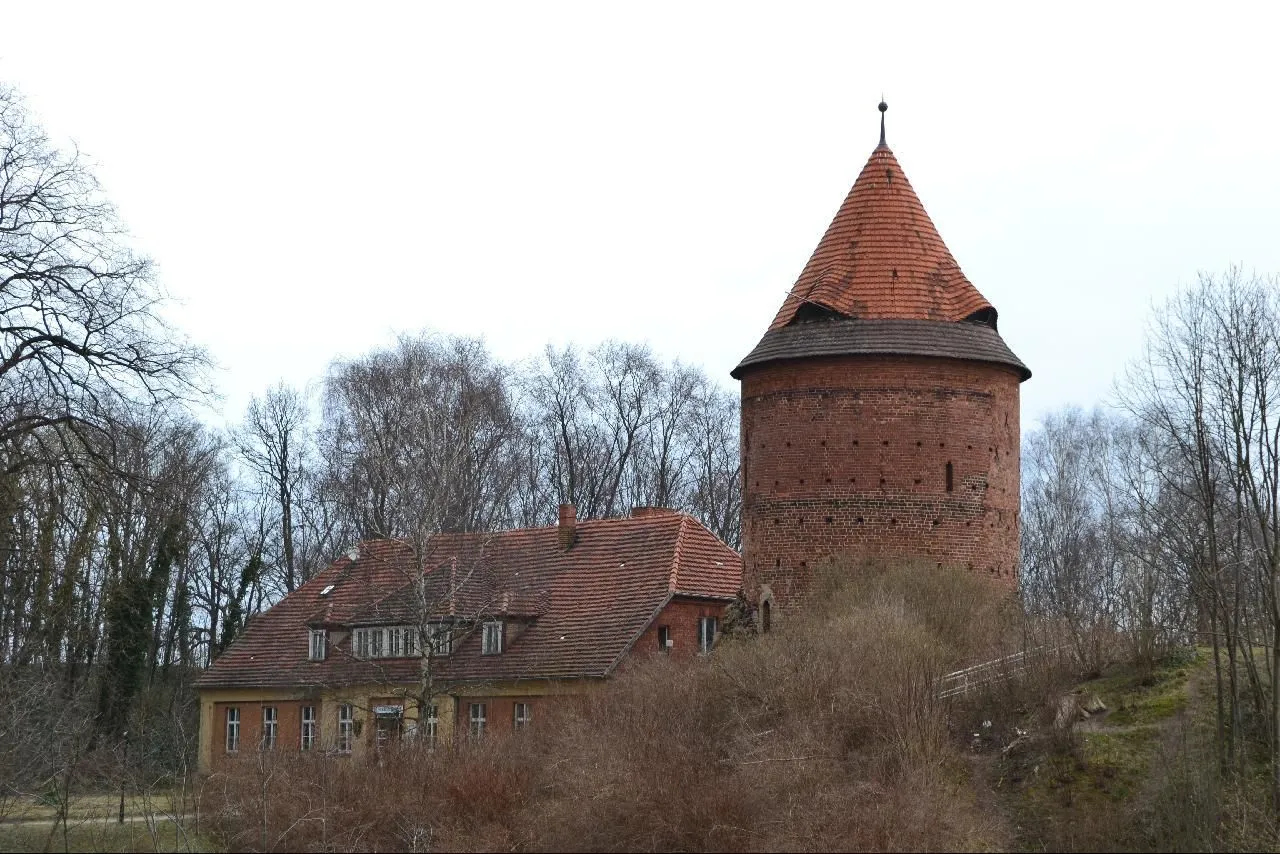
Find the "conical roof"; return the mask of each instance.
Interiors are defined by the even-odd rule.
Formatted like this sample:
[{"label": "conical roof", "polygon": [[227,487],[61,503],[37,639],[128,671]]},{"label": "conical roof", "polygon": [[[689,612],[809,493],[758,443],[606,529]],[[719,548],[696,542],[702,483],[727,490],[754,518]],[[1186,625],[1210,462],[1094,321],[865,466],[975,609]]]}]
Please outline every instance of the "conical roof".
[{"label": "conical roof", "polygon": [[882,142],[871,155],[769,328],[777,330],[792,322],[803,305],[813,305],[847,317],[865,319],[960,321],[987,310],[994,321],[994,308],[966,278],[943,241],[891,150]]},{"label": "conical roof", "polygon": [[881,139],[761,341],[730,374],[741,380],[746,370],[770,362],[836,356],[918,356],[994,363],[1014,370],[1025,381],[1031,372],[1006,345],[996,329],[997,311],[967,279],[941,238],[891,150],[885,143],[882,117]]}]

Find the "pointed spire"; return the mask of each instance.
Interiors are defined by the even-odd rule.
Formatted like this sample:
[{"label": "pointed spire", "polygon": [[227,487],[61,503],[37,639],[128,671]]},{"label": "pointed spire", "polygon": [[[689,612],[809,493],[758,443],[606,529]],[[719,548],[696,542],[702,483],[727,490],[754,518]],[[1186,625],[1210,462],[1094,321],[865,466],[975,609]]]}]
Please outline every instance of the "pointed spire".
[{"label": "pointed spire", "polygon": [[906,319],[960,321],[992,305],[973,287],[951,255],[892,152],[884,142],[883,124],[881,144],[875,149],[771,324],[773,330],[790,324],[803,304],[825,309],[840,315],[863,319]]},{"label": "pointed spire", "polygon": [[882,99],[879,104],[878,108],[881,114],[881,120],[879,146],[886,146],[885,115],[888,109],[887,104],[884,100],[882,94]]}]

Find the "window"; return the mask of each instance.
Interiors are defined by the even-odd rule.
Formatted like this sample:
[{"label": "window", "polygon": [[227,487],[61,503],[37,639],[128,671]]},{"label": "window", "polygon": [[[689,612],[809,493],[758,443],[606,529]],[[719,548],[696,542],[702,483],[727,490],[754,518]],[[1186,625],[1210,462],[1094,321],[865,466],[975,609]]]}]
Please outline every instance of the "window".
[{"label": "window", "polygon": [[309,659],[315,661],[321,661],[325,659],[326,654],[327,632],[325,629],[311,629],[309,632]]},{"label": "window", "polygon": [[771,629],[771,602],[768,598],[762,602],[761,609],[761,627],[763,633],[768,633]]},{"label": "window", "polygon": [[434,749],[437,743],[438,727],[439,723],[438,712],[438,707],[434,704],[430,704],[427,708],[424,724],[422,730],[422,736],[428,749]]},{"label": "window", "polygon": [[315,744],[317,727],[316,706],[303,706],[301,712],[301,750],[311,750]]},{"label": "window", "polygon": [[945,488],[947,492],[953,492],[953,466],[952,462],[948,461],[945,467]]},{"label": "window", "polygon": [[352,704],[343,704],[339,706],[338,727],[338,750],[343,753],[349,753],[353,750],[354,736],[354,710]]},{"label": "window", "polygon": [[530,704],[526,702],[518,702],[514,704],[514,718],[513,725],[516,730],[523,729],[529,725],[531,721],[531,711]]},{"label": "window", "polygon": [[226,708],[226,751],[229,753],[234,753],[238,751],[240,735],[240,711],[237,707]]},{"label": "window", "polygon": [[403,638],[406,631],[400,627],[394,627],[387,630],[387,642],[386,646],[387,650],[386,655],[389,657],[401,657],[403,650]]},{"label": "window", "polygon": [[448,623],[433,623],[428,627],[432,638],[432,655],[445,656],[452,654],[453,642],[453,632],[452,625]]},{"label": "window", "polygon": [[483,735],[487,718],[487,705],[484,703],[471,703],[469,707],[469,729],[470,735],[474,738],[479,738]]},{"label": "window", "polygon": [[483,625],[483,635],[482,654],[499,654],[502,652],[503,632],[503,624],[500,620],[499,621],[487,622]]},{"label": "window", "polygon": [[667,652],[673,645],[671,637],[670,627],[664,625],[658,627],[657,635],[658,647],[660,651]]},{"label": "window", "polygon": [[356,658],[400,657],[411,657],[417,655],[417,628],[412,626],[396,626],[394,627],[362,628],[353,630],[352,650]]},{"label": "window", "polygon": [[262,708],[263,718],[261,748],[264,750],[273,750],[276,744],[278,720],[277,708],[272,706],[268,706]]},{"label": "window", "polygon": [[710,651],[714,645],[716,639],[717,629],[717,618],[713,617],[700,617],[698,625],[698,648],[700,653],[706,653]]}]

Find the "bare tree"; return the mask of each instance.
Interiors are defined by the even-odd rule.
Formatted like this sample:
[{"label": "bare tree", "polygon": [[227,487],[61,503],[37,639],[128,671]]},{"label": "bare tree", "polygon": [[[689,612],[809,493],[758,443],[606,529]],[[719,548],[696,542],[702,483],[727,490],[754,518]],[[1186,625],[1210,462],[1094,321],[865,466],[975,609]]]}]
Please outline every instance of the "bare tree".
[{"label": "bare tree", "polygon": [[354,535],[410,538],[439,531],[493,530],[509,524],[511,498],[518,475],[520,429],[503,366],[493,361],[480,342],[470,339],[422,336],[401,339],[395,347],[333,366],[325,388],[325,427],[322,435],[326,459],[325,491],[342,508]]},{"label": "bare tree", "polygon": [[264,398],[252,397],[242,426],[236,434],[236,443],[242,459],[257,479],[262,496],[275,509],[280,546],[279,569],[285,591],[289,592],[310,576],[310,567],[299,565],[295,545],[297,510],[308,474],[309,452],[308,408],[302,395],[294,388],[281,383],[268,390]]},{"label": "bare tree", "polygon": [[1164,484],[1184,500],[1183,528],[1194,535],[1180,540],[1183,547],[1175,562],[1187,574],[1198,615],[1197,624],[1213,644],[1218,703],[1217,728],[1221,762],[1228,771],[1239,768],[1244,754],[1238,749],[1248,726],[1244,706],[1251,706],[1256,719],[1267,721],[1264,737],[1271,754],[1274,800],[1280,809],[1280,693],[1272,687],[1280,684],[1280,499],[1280,417],[1275,402],[1280,395],[1280,281],[1245,276],[1235,268],[1218,277],[1202,275],[1197,283],[1177,295],[1158,313],[1145,357],[1131,372],[1125,388],[1126,406],[1167,448]]},{"label": "bare tree", "polygon": [[155,283],[151,261],[132,250],[114,210],[77,152],[60,152],[30,117],[14,90],[0,86],[0,448],[7,471],[34,460],[100,448],[99,441],[68,442],[68,435],[89,432],[109,442],[113,415],[136,403],[156,404],[197,394],[205,361],[203,354],[178,338],[158,315],[163,296]]}]

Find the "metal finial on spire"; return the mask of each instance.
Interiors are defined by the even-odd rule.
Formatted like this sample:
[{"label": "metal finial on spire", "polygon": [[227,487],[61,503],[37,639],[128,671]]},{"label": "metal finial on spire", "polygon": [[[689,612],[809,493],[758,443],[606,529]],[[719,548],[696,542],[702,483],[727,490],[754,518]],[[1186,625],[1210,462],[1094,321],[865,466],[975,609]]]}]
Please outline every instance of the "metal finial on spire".
[{"label": "metal finial on spire", "polygon": [[885,114],[888,108],[886,103],[883,99],[883,94],[882,99],[879,104],[878,108],[881,114],[881,120],[880,139],[879,144],[882,146],[886,145],[885,126]]}]

